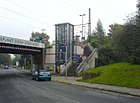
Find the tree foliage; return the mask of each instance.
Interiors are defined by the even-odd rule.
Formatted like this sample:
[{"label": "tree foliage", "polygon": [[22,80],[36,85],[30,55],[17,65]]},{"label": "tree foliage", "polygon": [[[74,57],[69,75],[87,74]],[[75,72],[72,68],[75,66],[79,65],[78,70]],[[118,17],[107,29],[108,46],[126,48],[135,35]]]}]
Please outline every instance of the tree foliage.
[{"label": "tree foliage", "polygon": [[50,38],[47,34],[42,32],[42,33],[37,32],[33,32],[32,31],[30,40],[32,41],[39,42],[47,44],[49,44],[49,38]]},{"label": "tree foliage", "polygon": [[[25,69],[31,69],[31,56],[29,55],[22,54],[18,55],[20,54],[15,54],[15,58],[12,60],[14,61],[13,64],[16,65],[17,60],[19,63],[19,67],[24,67]],[[25,67],[26,64],[26,68]]]},{"label": "tree foliage", "polygon": [[0,53],[0,64],[4,64],[2,65],[9,64],[7,65],[11,64],[11,60],[12,62],[11,57],[9,54],[4,54]]},{"label": "tree foliage", "polygon": [[123,25],[122,25],[115,23],[116,24],[112,24],[108,27],[110,27],[109,32],[107,35],[109,40],[108,44],[110,45],[110,48],[113,52],[114,56],[114,60],[112,61],[116,61],[120,60],[120,59],[123,55],[123,53],[122,52],[124,48],[122,48],[121,44],[120,46],[121,33],[123,29]]},{"label": "tree foliage", "polygon": [[118,62],[122,61],[129,62],[135,64],[140,64],[140,0],[138,0],[137,9],[138,7],[137,15],[129,15],[127,18],[125,23],[120,25],[120,24],[115,23],[110,25],[109,33],[106,36],[101,22],[102,21],[98,21],[97,24],[97,26],[93,32],[91,36],[89,36],[87,40],[95,47],[98,48],[99,55],[98,62],[99,66],[108,64],[114,62]]},{"label": "tree foliage", "polygon": [[105,37],[104,39],[105,35],[105,34],[102,23],[100,20],[101,19],[98,19],[97,24],[97,25],[91,36],[88,37],[87,41],[92,42],[90,43],[94,46],[92,47],[101,48],[102,47],[105,41]]},{"label": "tree foliage", "polygon": [[99,56],[100,57],[96,60],[98,61],[97,66],[106,65],[112,62],[113,60],[112,61],[113,57],[113,52],[110,48],[109,42],[110,42],[109,38],[105,35],[105,32],[103,28],[102,22],[99,20],[97,21],[97,25],[91,36],[89,36],[87,40],[93,45],[91,46],[98,48]]},{"label": "tree foliage", "polygon": [[135,16],[131,16],[133,17],[129,17],[124,25],[114,24],[115,25],[110,25],[110,27],[108,35],[111,39],[110,39],[112,43],[111,44],[112,46],[111,47],[114,53],[115,57],[116,60],[119,61],[125,61],[130,62],[135,64],[139,64],[140,63],[139,60],[139,51],[138,53],[140,46],[140,34],[139,34],[140,32],[137,27],[136,22]]}]

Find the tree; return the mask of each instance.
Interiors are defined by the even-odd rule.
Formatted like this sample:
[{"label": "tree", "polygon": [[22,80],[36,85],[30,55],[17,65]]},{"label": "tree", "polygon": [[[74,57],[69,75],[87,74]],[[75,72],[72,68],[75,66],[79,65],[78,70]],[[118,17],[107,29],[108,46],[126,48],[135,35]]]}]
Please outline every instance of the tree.
[{"label": "tree", "polygon": [[131,54],[131,58],[130,58],[132,62],[132,63],[139,64],[140,64],[140,0],[138,0],[138,4],[136,5],[138,10],[137,13],[137,15],[136,15],[134,20],[137,21],[131,25],[135,26],[134,27],[134,33],[132,41],[133,39],[133,43],[132,48],[133,48],[131,52],[133,52]]},{"label": "tree", "polygon": [[124,43],[120,43],[123,44],[126,49],[128,54],[128,58],[125,59],[127,59],[132,63],[136,64],[140,64],[140,29],[139,25],[134,23],[135,22],[130,22],[126,24],[124,29],[123,38],[125,36],[126,37],[125,40],[127,43],[128,44]]},{"label": "tree", "polygon": [[102,21],[101,23],[100,19],[98,19],[97,24],[95,31],[95,33],[94,34],[100,37],[104,37],[105,36],[105,32],[104,31]]},{"label": "tree", "polygon": [[[24,67],[26,70],[27,69],[31,69],[31,56],[30,55],[20,54],[22,55],[16,54],[15,53],[15,58],[12,60],[14,61],[13,64],[16,65],[17,60],[19,62],[19,66],[22,67]],[[27,68],[25,68],[25,66],[26,64],[26,67]]]},{"label": "tree", "polygon": [[40,42],[42,43],[49,44],[49,41],[48,41],[50,37],[45,33],[41,32],[43,33],[36,32],[32,32],[31,35],[30,41],[31,39],[31,41]]},{"label": "tree", "polygon": [[115,25],[110,25],[110,27],[108,35],[109,36],[112,43],[110,44],[113,46],[111,46],[113,50],[115,55],[115,59],[118,61],[125,61],[133,63],[138,64],[140,63],[139,55],[140,47],[140,33],[136,24],[136,20],[134,15],[131,15],[131,17],[128,17],[126,23],[123,25],[113,24]]},{"label": "tree", "polygon": [[92,36],[88,37],[88,43],[89,41],[92,45],[94,47],[98,48],[99,56],[97,60],[98,62],[97,66],[108,65],[106,64],[112,63],[113,59],[113,51],[110,49],[109,40],[107,36],[105,34],[102,23],[100,20],[98,20],[97,25],[95,29],[92,34]]},{"label": "tree", "polygon": [[123,53],[124,49],[123,51],[124,48],[120,45],[120,40],[123,29],[124,26],[120,24],[114,23],[116,24],[113,24],[109,25],[110,29],[109,28],[109,33],[107,34],[108,36],[108,42],[110,46],[110,49],[113,51],[114,57],[113,56],[114,60],[112,61],[121,61],[122,60],[122,56],[126,53]]},{"label": "tree", "polygon": [[0,64],[11,64],[12,60],[11,61],[11,56],[8,54],[4,54],[0,53]]},{"label": "tree", "polygon": [[102,47],[105,41],[105,34],[102,23],[100,20],[101,19],[98,19],[97,24],[97,25],[91,36],[88,37],[87,41],[91,43],[93,46],[93,47],[100,48]]}]

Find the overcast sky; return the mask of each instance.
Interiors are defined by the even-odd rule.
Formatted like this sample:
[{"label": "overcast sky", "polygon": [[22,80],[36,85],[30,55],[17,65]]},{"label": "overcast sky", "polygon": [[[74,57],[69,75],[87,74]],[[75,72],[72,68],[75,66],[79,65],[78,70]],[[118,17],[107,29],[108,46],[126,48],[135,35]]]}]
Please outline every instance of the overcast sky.
[{"label": "overcast sky", "polygon": [[[107,27],[111,24],[116,23],[120,23],[120,24],[124,23],[124,19],[126,19],[126,15],[136,12],[137,8],[136,9],[137,0],[0,0],[0,35],[4,35],[5,36],[18,38],[28,40],[31,36],[31,32],[41,32],[42,29],[45,29],[44,33],[47,33],[50,37],[50,41],[54,40],[55,38],[55,26],[53,25],[60,23],[64,23],[68,22],[74,25],[80,24],[82,23],[82,19],[83,18],[78,15],[85,14],[87,15],[83,17],[85,23],[89,22],[88,21],[88,9],[91,8],[91,15],[92,31],[95,27],[98,19],[100,19],[103,24],[103,26],[107,33],[109,27]],[[81,28],[76,27],[77,31],[78,32]],[[87,28],[85,28],[85,31],[87,31]]]}]

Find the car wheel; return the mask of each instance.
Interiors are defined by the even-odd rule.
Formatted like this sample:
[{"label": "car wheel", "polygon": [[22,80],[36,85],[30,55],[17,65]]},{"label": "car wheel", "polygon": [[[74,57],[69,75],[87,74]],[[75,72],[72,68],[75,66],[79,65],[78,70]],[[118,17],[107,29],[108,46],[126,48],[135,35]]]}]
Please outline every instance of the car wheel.
[{"label": "car wheel", "polygon": [[39,78],[38,77],[34,78],[37,80],[35,81],[39,81]]},{"label": "car wheel", "polygon": [[50,81],[51,81],[51,78],[47,79]]}]

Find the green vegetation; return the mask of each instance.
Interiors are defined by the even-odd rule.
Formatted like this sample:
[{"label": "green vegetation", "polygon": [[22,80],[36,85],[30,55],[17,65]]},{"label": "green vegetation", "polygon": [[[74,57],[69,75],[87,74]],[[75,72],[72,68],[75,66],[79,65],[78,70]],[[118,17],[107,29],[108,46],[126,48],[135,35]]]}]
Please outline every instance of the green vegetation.
[{"label": "green vegetation", "polygon": [[6,54],[0,53],[0,64],[4,64],[2,65],[8,64],[8,65],[12,63],[12,60],[10,55],[8,54]]},{"label": "green vegetation", "polygon": [[52,48],[54,46],[50,45],[46,45],[46,50],[48,48]]},{"label": "green vegetation", "polygon": [[140,65],[134,65],[124,62],[122,63],[118,63],[112,64],[105,66],[100,67],[93,69],[92,69],[85,71],[85,73],[90,74],[95,73],[99,73],[100,75],[94,78],[82,80],[79,81],[82,81],[92,83],[105,84],[114,85],[127,87],[132,88],[140,88]]},{"label": "green vegetation", "polygon": [[87,41],[88,42],[90,42],[92,46],[98,48],[98,58],[96,64],[96,66],[102,66],[117,62],[128,62],[134,64],[140,64],[140,0],[138,0],[138,4],[136,5],[138,10],[137,10],[136,14],[134,14],[128,15],[124,24],[120,24],[116,23],[112,24],[109,25],[109,29],[107,34],[105,33],[102,22],[99,20],[97,21],[97,25],[91,34],[91,35],[88,36]]},{"label": "green vegetation", "polygon": [[[49,41],[48,41],[50,37],[48,37],[50,36],[43,32],[42,33],[36,32],[32,32],[31,35],[30,41],[39,42],[47,44],[49,44]],[[35,39],[37,36],[38,39],[37,40]]]}]

